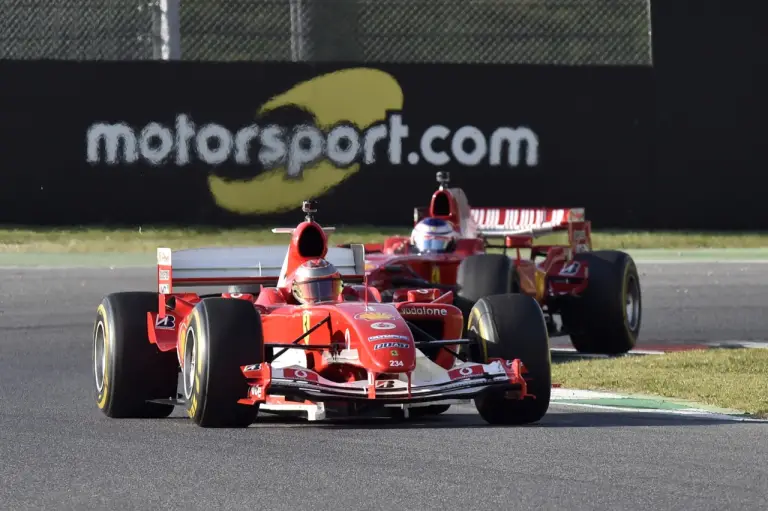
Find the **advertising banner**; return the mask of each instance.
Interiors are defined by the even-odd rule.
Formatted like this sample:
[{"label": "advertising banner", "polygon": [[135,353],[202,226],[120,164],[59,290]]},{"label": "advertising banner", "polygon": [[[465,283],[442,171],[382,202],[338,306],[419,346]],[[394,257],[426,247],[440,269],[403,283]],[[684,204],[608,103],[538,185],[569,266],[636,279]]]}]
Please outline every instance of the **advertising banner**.
[{"label": "advertising banner", "polygon": [[268,225],[298,219],[302,199],[318,198],[320,222],[338,224],[409,225],[414,207],[426,205],[436,186],[435,175],[438,170],[450,170],[453,184],[464,189],[473,207],[587,207],[588,216],[607,226],[644,222],[640,198],[653,185],[651,136],[653,124],[651,69],[642,67],[576,67],[401,64],[368,66],[297,63],[111,62],[5,62],[0,62],[0,106],[2,223],[105,224]]}]

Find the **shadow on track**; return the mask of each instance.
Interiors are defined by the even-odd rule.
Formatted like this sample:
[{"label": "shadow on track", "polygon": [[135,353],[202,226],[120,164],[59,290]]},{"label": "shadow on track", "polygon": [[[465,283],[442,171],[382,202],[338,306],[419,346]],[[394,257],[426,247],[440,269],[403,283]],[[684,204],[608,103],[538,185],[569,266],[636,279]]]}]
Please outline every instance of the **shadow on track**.
[{"label": "shadow on track", "polygon": [[602,412],[579,412],[551,413],[535,424],[516,426],[496,426],[485,423],[477,414],[456,413],[432,417],[406,419],[383,417],[359,417],[329,418],[323,421],[311,422],[304,419],[266,415],[260,416],[251,427],[261,428],[280,427],[317,427],[327,429],[445,429],[490,428],[506,427],[515,428],[590,428],[613,427],[668,427],[722,425],[726,423],[736,425],[744,423],[719,419],[637,412],[622,413]]}]

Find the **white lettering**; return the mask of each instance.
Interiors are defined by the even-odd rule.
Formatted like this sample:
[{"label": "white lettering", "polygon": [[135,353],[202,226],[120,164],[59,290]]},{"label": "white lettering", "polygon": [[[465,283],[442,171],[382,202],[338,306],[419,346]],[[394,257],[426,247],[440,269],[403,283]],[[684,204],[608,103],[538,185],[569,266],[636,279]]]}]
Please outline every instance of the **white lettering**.
[{"label": "white lettering", "polygon": [[256,126],[249,126],[237,132],[235,139],[235,160],[238,164],[242,164],[246,165],[251,163],[250,154],[250,147],[251,141],[259,135],[259,128]]},{"label": "white lettering", "polygon": [[443,151],[435,151],[432,145],[433,141],[438,138],[443,140],[447,138],[451,131],[447,127],[440,125],[428,127],[427,129],[422,137],[420,149],[426,160],[430,163],[437,166],[441,166],[446,164],[450,161],[450,157]]},{"label": "white lettering", "polygon": [[375,147],[376,143],[386,138],[387,136],[387,126],[382,124],[375,125],[365,132],[364,139],[364,162],[367,164],[372,164],[376,162],[375,151]]},{"label": "white lettering", "polygon": [[[359,153],[361,147],[359,134],[352,126],[337,126],[328,134],[327,149],[327,155],[330,160],[336,164],[343,167],[350,165],[355,161]],[[346,140],[346,148],[341,147],[341,142]]]},{"label": "white lettering", "polygon": [[182,115],[177,116],[176,125],[176,149],[177,147],[176,161],[177,165],[187,165],[190,161],[189,144],[195,133],[195,125],[186,115],[182,114]]},{"label": "white lettering", "polygon": [[[172,150],[174,142],[171,130],[157,123],[151,123],[142,130],[140,137],[140,152],[149,162],[155,165],[161,164],[168,156]],[[153,138],[160,142],[156,145],[152,143]]]},{"label": "white lettering", "polygon": [[108,164],[115,164],[120,162],[120,158],[118,158],[118,150],[122,141],[123,155],[121,159],[128,163],[134,163],[138,158],[137,144],[136,137],[132,129],[126,124],[122,123],[114,124],[99,123],[93,125],[88,129],[87,136],[87,158],[89,163],[99,163],[101,160],[101,142],[103,141],[105,149],[106,155],[104,159]]},{"label": "white lettering", "polygon": [[408,126],[402,123],[402,116],[399,114],[392,114],[389,119],[389,131],[390,139],[389,150],[388,152],[391,163],[397,165],[401,163],[402,155],[402,139],[407,138],[409,134],[409,130]]},{"label": "white lettering", "polygon": [[538,147],[539,143],[537,135],[531,130],[525,127],[516,129],[505,127],[497,129],[491,136],[490,149],[490,165],[501,165],[501,151],[503,142],[507,142],[508,146],[507,159],[507,164],[514,167],[519,165],[522,140],[526,142],[526,164],[530,166],[534,166],[538,164]]},{"label": "white lettering", "polygon": [[[208,124],[199,131],[196,138],[196,147],[199,157],[208,164],[217,165],[222,163],[227,160],[232,149],[233,143],[232,134],[225,128],[217,124]],[[210,145],[211,139],[216,139],[216,147],[212,149]]]},{"label": "white lettering", "polygon": [[271,125],[262,131],[261,138],[261,143],[262,149],[259,154],[259,161],[266,169],[283,162],[287,154],[286,144],[283,139],[285,133],[283,128],[275,125]]},{"label": "white lettering", "polygon": [[[137,131],[125,123],[95,123],[88,128],[86,156],[88,162],[94,164],[104,163],[111,165],[136,163],[140,158],[152,165],[164,165],[172,155],[177,166],[191,164],[193,153],[201,161],[211,165],[221,165],[231,158],[236,165],[250,165],[253,141],[258,139],[258,161],[266,170],[284,164],[289,176],[298,177],[304,168],[324,157],[337,166],[346,167],[358,161],[370,164],[376,163],[376,143],[388,139],[386,152],[389,165],[403,164],[404,142],[409,136],[410,129],[400,113],[390,113],[387,122],[377,123],[361,132],[351,125],[337,125],[326,134],[314,125],[301,125],[293,127],[248,125],[234,132],[219,124],[208,124],[198,128],[187,114],[178,114],[173,127],[152,121]],[[418,147],[407,153],[407,161],[414,165],[423,160],[433,166],[443,166],[453,161],[461,166],[474,167],[486,160],[492,166],[515,167],[522,164],[535,167],[539,162],[539,140],[537,135],[527,127],[500,127],[488,137],[476,126],[460,126],[454,133],[445,125],[426,126]],[[448,141],[449,147],[442,148],[440,142]]]},{"label": "white lettering", "polygon": [[[487,145],[485,137],[478,128],[471,126],[465,126],[456,131],[452,140],[452,150],[458,162],[464,165],[471,166],[477,165],[486,156],[487,150]],[[464,143],[468,140],[472,140],[474,147],[472,152],[466,152],[464,148]]]},{"label": "white lettering", "polygon": [[294,133],[291,139],[288,157],[287,174],[293,177],[300,175],[301,170],[306,164],[311,163],[320,157],[324,150],[325,141],[321,132],[316,127],[304,125],[297,128]]},{"label": "white lettering", "polygon": [[398,311],[403,315],[414,315],[429,316],[433,315],[440,316],[446,316],[448,313],[447,309],[442,308],[424,307],[404,307]]}]

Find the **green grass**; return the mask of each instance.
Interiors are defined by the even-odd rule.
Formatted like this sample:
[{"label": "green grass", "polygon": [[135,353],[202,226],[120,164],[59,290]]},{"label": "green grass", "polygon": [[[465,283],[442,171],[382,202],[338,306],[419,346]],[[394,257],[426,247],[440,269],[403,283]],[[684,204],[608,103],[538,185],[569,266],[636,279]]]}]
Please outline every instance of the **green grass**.
[{"label": "green grass", "polygon": [[[267,228],[225,230],[203,229],[146,229],[137,227],[136,229],[50,229],[42,230],[8,228],[0,229],[0,253],[77,253],[100,252],[153,253],[158,246],[166,246],[175,249],[210,246],[277,244],[288,243],[288,235],[274,234]],[[624,233],[598,232],[593,234],[594,248],[639,249],[750,248],[768,247],[768,233],[660,233],[642,232]],[[409,228],[367,228],[339,226],[337,232],[331,234],[330,243],[365,242],[377,242],[389,235],[410,233]],[[541,243],[555,242],[559,243],[566,242],[565,233],[540,238]]]},{"label": "green grass", "polygon": [[566,388],[642,394],[693,401],[712,406],[742,411],[763,418],[768,418],[768,349],[711,349],[668,353],[662,356],[638,356],[603,359],[580,360],[553,365],[553,382],[562,384]]}]

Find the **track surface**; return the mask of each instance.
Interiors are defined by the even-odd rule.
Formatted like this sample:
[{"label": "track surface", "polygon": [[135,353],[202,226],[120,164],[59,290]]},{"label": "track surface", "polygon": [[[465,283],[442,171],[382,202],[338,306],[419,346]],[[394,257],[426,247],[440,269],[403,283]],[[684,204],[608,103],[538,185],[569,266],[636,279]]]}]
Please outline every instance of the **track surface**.
[{"label": "track surface", "polygon": [[[152,270],[2,270],[0,280],[0,509],[234,509],[238,508],[343,510],[378,509],[428,510],[435,509],[768,509],[768,425],[739,423],[654,415],[624,414],[555,406],[539,425],[508,429],[485,426],[472,408],[458,407],[440,418],[401,425],[375,419],[340,421],[319,425],[264,418],[247,430],[202,430],[181,417],[155,421],[110,420],[102,416],[94,404],[90,334],[95,308],[104,292],[153,288]],[[642,338],[654,343],[768,338],[761,305],[768,302],[768,273],[764,264],[660,265],[639,263],[646,302]]]}]

